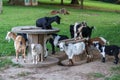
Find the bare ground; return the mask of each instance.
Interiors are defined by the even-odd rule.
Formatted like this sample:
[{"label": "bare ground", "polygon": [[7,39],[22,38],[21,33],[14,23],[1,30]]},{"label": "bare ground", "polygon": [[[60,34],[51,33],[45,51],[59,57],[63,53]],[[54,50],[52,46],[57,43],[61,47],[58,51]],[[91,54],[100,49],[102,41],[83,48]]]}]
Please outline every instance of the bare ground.
[{"label": "bare ground", "polygon": [[[84,63],[79,65],[71,66],[64,66],[56,65],[45,67],[39,68],[35,68],[19,67],[10,67],[6,69],[0,71],[0,80],[104,80],[106,76],[107,77],[111,76],[112,73],[111,68],[111,67],[115,67],[118,65],[113,64],[113,59],[111,60],[106,60],[106,63],[103,63],[99,60],[101,59],[96,59],[98,60],[95,60],[89,63]],[[93,74],[95,73],[101,74],[104,76],[102,77],[94,77]]]}]

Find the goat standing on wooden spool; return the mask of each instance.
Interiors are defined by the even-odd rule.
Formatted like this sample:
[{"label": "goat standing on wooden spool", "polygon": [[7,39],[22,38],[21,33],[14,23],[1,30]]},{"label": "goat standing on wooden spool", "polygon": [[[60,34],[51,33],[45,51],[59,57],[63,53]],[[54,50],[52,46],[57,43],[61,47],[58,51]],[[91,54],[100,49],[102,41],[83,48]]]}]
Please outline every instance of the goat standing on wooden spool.
[{"label": "goat standing on wooden spool", "polygon": [[14,43],[14,45],[16,53],[16,60],[18,63],[18,57],[19,53],[22,53],[22,57],[24,58],[24,62],[26,62],[25,59],[26,53],[25,55],[26,49],[26,42],[24,38],[20,35],[16,35],[16,34],[12,32],[8,32],[6,36],[6,41],[7,39],[10,43],[10,39],[13,39]]},{"label": "goat standing on wooden spool", "polygon": [[[60,49],[60,51],[65,51],[65,52],[68,57],[69,61],[69,65],[74,65],[74,63],[72,59],[74,55],[84,54],[82,53],[86,52],[87,53],[87,57],[90,57],[90,55],[89,55],[87,50],[86,47],[85,40],[83,39],[82,41],[82,39],[77,41],[73,41],[74,39],[69,40],[71,39],[69,39],[65,39],[67,40],[60,41],[58,45]],[[88,61],[87,60],[87,62],[88,62]]]}]

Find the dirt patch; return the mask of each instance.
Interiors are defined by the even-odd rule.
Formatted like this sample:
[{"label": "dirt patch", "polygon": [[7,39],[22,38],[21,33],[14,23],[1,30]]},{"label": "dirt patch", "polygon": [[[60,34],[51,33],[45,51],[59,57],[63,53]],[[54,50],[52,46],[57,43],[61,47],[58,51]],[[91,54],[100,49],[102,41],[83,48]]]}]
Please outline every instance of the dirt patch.
[{"label": "dirt patch", "polygon": [[[71,66],[64,66],[56,65],[45,67],[38,68],[34,68],[18,67],[10,67],[4,70],[0,71],[0,80],[104,80],[105,77],[108,77],[112,75],[111,70],[110,72],[111,67],[115,67],[116,65],[112,63],[113,59],[112,60],[108,60],[107,58],[106,63],[102,63],[100,59],[96,59],[89,63],[84,63],[79,65]],[[92,74],[94,73],[98,73],[104,75],[104,77],[96,78],[91,75]]]}]

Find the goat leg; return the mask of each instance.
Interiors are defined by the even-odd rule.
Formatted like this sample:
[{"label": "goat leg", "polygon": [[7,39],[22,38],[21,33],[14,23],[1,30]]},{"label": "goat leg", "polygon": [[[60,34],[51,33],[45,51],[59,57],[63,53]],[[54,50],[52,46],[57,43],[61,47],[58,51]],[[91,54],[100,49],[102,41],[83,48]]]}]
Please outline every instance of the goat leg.
[{"label": "goat leg", "polygon": [[37,65],[38,60],[38,56],[35,56],[35,61]]},{"label": "goat leg", "polygon": [[16,60],[18,63],[18,52],[16,50]]},{"label": "goat leg", "polygon": [[102,60],[103,63],[105,63],[105,57],[103,57]]},{"label": "goat leg", "polygon": [[55,47],[52,43],[52,54],[55,54]]},{"label": "goat leg", "polygon": [[120,57],[116,56],[115,59],[114,63],[117,64],[118,64],[119,58]]},{"label": "goat leg", "polygon": [[71,66],[75,65],[74,64],[72,59],[69,59],[69,65]]},{"label": "goat leg", "polygon": [[26,62],[26,61],[25,57],[26,59],[25,50],[23,55],[24,61],[25,64]]}]

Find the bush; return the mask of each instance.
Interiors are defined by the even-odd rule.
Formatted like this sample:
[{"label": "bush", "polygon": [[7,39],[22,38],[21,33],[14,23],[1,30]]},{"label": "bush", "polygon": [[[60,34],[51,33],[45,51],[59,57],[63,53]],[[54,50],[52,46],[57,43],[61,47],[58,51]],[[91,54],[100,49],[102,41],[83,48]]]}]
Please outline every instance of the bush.
[{"label": "bush", "polygon": [[115,3],[120,4],[120,0],[99,0],[104,2]]}]

